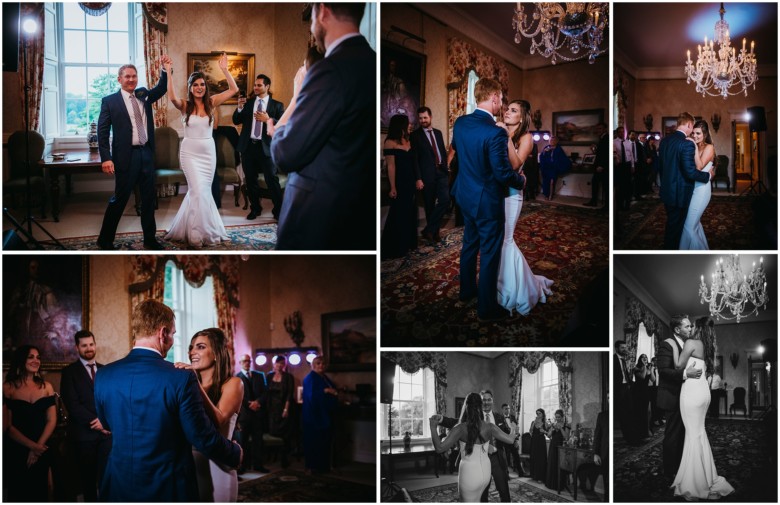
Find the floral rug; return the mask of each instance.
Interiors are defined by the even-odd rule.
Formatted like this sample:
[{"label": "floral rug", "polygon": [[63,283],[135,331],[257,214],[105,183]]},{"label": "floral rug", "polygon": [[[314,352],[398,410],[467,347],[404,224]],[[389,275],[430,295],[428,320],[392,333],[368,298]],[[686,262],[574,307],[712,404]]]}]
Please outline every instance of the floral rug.
[{"label": "floral rug", "polygon": [[[762,422],[713,419],[707,418],[706,429],[718,472],[735,488],[735,493],[719,500],[730,502],[777,502],[777,485],[776,444],[771,444],[770,433],[776,430],[776,418]],[[648,442],[639,447],[630,447],[623,442],[614,441],[614,502],[659,502],[676,501],[669,487],[671,483],[663,476],[662,454],[663,426]]]},{"label": "floral rug", "polygon": [[[383,261],[381,265],[381,322],[382,346],[503,346],[556,345],[586,287],[600,274],[607,271],[609,259],[608,218],[606,214],[555,204],[531,202],[525,204],[515,232],[515,239],[534,273],[543,275],[553,280],[553,295],[548,297],[546,303],[537,305],[528,316],[514,315],[502,321],[487,323],[478,322],[476,299],[466,303],[459,301],[459,264],[463,233],[462,227],[442,231],[443,241],[435,246],[425,245],[401,259]],[[606,312],[608,304],[606,292],[603,307]]]},{"label": "floral rug", "polygon": [[239,483],[238,502],[248,502],[252,503],[265,502],[290,503],[305,502],[311,503],[318,502],[345,503],[353,502],[376,503],[376,487],[336,478],[326,475],[305,475],[302,471],[284,470],[269,474],[257,479]]},{"label": "floral rug", "polygon": [[[521,502],[540,503],[559,503],[563,502],[572,503],[572,500],[566,498],[552,491],[543,490],[525,483],[518,479],[509,480],[510,502],[513,503]],[[458,483],[453,483],[446,485],[438,486],[415,491],[410,491],[409,493],[414,501],[423,502],[458,502]],[[500,498],[495,486],[491,484],[490,490],[488,496],[488,502],[500,502]]]}]

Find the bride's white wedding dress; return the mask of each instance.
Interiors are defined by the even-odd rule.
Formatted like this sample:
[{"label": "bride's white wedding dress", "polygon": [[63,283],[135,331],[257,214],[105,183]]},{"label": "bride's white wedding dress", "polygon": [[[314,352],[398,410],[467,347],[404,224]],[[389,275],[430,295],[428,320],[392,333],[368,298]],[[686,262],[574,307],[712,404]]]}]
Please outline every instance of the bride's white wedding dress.
[{"label": "bride's white wedding dress", "polygon": [[167,234],[164,239],[188,243],[193,246],[214,245],[229,239],[227,233],[212,196],[211,190],[216,164],[216,149],[212,134],[212,125],[207,117],[203,117],[192,114],[189,119],[189,125],[184,124],[184,135],[180,150],[180,165],[186,177],[188,190]]},{"label": "bride's white wedding dress", "polygon": [[[679,469],[672,485],[675,496],[683,496],[686,500],[715,499],[733,493],[734,489],[724,478],[718,475],[705,428],[705,417],[710,401],[710,389],[704,373],[697,379],[689,378],[683,382],[680,395],[680,411],[685,430],[683,453]],[[696,368],[705,371],[705,362],[698,358],[690,357],[685,369],[693,363]]]},{"label": "bride's white wedding dress", "polygon": [[549,287],[555,282],[543,276],[534,274],[514,240],[514,231],[519,218],[523,202],[522,191],[510,187],[510,195],[505,198],[505,220],[504,241],[502,247],[497,286],[498,302],[501,306],[510,311],[514,310],[523,315],[527,315],[537,303],[545,303],[547,295],[553,294]]},{"label": "bride's white wedding dress", "polygon": [[486,487],[489,485],[491,477],[491,462],[488,455],[489,445],[489,441],[482,444],[474,443],[471,455],[467,455],[465,451],[466,443],[460,440],[459,444],[461,457],[458,476],[458,485],[460,500],[461,502],[472,503],[480,502],[481,496]]},{"label": "bride's white wedding dress", "polygon": [[[702,226],[700,220],[711,198],[711,184],[708,182],[702,182],[696,181],[694,189],[680,241],[680,250],[709,250],[708,243]],[[709,171],[713,162],[709,162],[703,169],[703,171]]]},{"label": "bride's white wedding dress", "polygon": [[[237,501],[238,487],[237,470],[223,466],[210,460],[204,455],[193,449],[193,456],[195,463],[200,502],[214,502],[221,503]],[[232,416],[229,426],[229,430],[227,434],[223,434],[228,440],[232,439],[233,432],[237,421],[238,414],[237,413]]]}]

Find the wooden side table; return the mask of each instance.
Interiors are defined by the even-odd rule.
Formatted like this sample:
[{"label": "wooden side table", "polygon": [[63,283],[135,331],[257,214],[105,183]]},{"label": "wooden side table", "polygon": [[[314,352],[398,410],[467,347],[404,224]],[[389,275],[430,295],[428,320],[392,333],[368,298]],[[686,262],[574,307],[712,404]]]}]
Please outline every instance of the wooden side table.
[{"label": "wooden side table", "polygon": [[573,489],[572,493],[575,501],[577,500],[577,471],[581,465],[588,463],[593,461],[594,450],[590,449],[586,449],[563,446],[558,446],[558,487],[557,492],[560,494],[562,484],[561,475],[561,470],[571,473],[574,477]]}]

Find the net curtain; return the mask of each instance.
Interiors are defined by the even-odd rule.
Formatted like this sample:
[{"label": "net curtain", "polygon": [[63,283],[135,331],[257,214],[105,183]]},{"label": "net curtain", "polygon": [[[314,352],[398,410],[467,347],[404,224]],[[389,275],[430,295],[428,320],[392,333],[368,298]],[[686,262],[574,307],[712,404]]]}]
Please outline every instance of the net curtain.
[{"label": "net curtain", "polygon": [[382,355],[397,365],[406,373],[413,374],[424,368],[429,368],[433,371],[435,379],[435,394],[436,412],[442,415],[446,415],[447,364],[446,355],[441,352],[389,352]]},{"label": "net curtain", "polygon": [[571,353],[567,352],[516,352],[510,357],[509,366],[509,380],[512,402],[512,410],[516,413],[520,412],[522,386],[522,371],[524,367],[530,373],[536,373],[546,358],[551,357],[558,367],[559,393],[559,407],[564,413],[567,419],[571,420],[572,408],[571,375],[572,377]]},{"label": "net curtain", "polygon": [[654,336],[653,340],[654,352],[657,355],[658,347],[658,342],[665,338],[665,326],[655,314],[635,297],[629,296],[626,301],[625,310],[624,337],[628,353],[626,360],[628,364],[636,364],[636,358],[639,324],[643,323],[648,335]]}]

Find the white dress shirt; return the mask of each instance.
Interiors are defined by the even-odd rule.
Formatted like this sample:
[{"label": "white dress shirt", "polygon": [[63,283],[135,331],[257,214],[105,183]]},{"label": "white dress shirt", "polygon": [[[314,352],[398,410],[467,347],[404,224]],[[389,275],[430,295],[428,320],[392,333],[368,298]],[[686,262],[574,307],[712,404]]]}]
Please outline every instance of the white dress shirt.
[{"label": "white dress shirt", "polygon": [[[138,127],[136,123],[135,111],[132,105],[130,96],[134,94],[128,92],[123,89],[120,89],[124,102],[128,111],[132,126],[132,144],[135,146],[141,145],[138,136]],[[146,131],[147,125],[147,121],[145,107],[145,102],[135,97],[141,114],[142,122],[141,128],[142,128]]]}]

